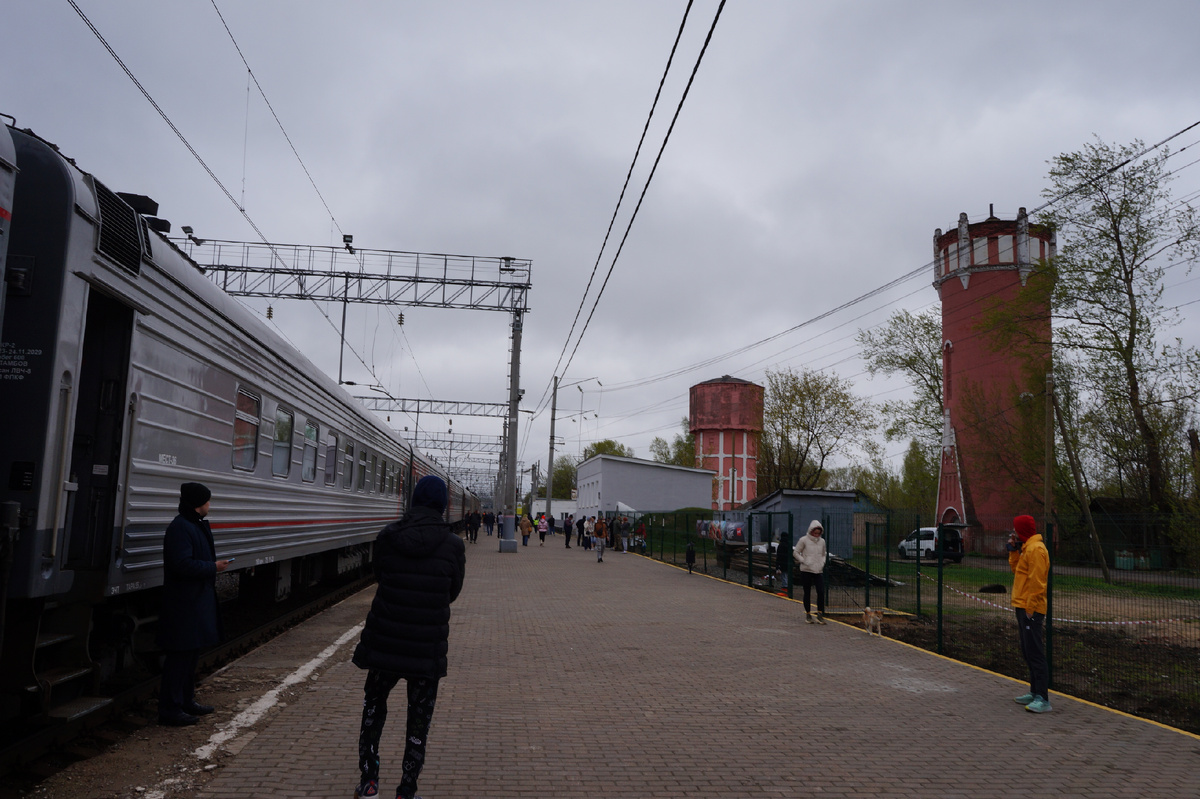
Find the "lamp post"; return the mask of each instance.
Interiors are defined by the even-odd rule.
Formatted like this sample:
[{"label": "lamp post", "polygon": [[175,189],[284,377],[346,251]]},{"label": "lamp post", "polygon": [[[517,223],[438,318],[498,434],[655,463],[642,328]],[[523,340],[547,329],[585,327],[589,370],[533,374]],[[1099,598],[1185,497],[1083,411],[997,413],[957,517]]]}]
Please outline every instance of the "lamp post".
[{"label": "lamp post", "polygon": [[[550,424],[549,449],[547,465],[546,494],[546,517],[552,516],[552,499],[554,468],[555,429],[556,417],[557,392],[560,386],[559,378],[556,374],[553,378],[553,385]],[[596,377],[589,377],[569,383],[564,386],[577,385],[581,393],[581,414],[582,412],[582,389],[580,384],[593,380],[602,385]]]}]

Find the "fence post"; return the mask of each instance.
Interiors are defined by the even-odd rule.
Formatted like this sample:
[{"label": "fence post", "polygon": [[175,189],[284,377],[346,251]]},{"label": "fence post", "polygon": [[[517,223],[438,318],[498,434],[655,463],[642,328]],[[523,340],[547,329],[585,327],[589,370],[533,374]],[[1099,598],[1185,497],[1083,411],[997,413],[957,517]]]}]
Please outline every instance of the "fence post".
[{"label": "fence post", "polygon": [[916,514],[916,522],[918,534],[915,557],[916,561],[916,577],[915,581],[916,589],[916,617],[921,618],[921,564],[920,535],[921,524],[920,523],[920,515]]},{"label": "fence post", "polygon": [[886,514],[884,542],[885,552],[885,607],[890,608],[890,557],[892,551],[890,533],[893,522],[892,512],[889,510]]},{"label": "fence post", "polygon": [[[794,599],[794,567],[793,558],[790,554],[786,556],[787,572],[787,594],[789,599]],[[788,522],[788,534],[790,545],[795,546],[793,523],[793,513],[789,510],[787,514]]]},{"label": "fence post", "polygon": [[753,514],[748,514],[745,527],[747,573],[748,587],[754,588],[753,577]]},{"label": "fence post", "polygon": [[[1053,652],[1053,619],[1052,615],[1053,583],[1053,557],[1050,557],[1047,579],[1047,607],[1045,619],[1046,653],[1048,676],[1048,688],[1053,687],[1054,683]],[[1045,541],[1048,551],[1053,551],[1053,538],[1054,524],[1048,521],[1045,524]]]},{"label": "fence post", "polygon": [[944,566],[943,535],[944,527],[940,522],[935,533],[935,548],[937,552],[938,562],[937,605],[937,654],[943,654],[943,600]]},{"label": "fence post", "polygon": [[870,606],[871,568],[871,530],[872,526],[870,522],[864,521],[865,542],[866,575],[864,601],[864,605]]}]

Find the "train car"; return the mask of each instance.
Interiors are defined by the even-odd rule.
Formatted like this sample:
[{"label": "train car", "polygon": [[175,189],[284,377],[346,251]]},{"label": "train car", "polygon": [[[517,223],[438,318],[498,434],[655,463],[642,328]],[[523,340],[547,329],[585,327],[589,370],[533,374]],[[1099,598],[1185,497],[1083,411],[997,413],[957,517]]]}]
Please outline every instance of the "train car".
[{"label": "train car", "polygon": [[[0,720],[75,715],[104,700],[94,695],[100,682],[146,654],[158,609],[164,529],[174,516],[181,482],[200,481],[213,490],[211,521],[219,559],[235,556],[239,591],[271,601],[325,577],[365,571],[378,530],[401,513],[418,477],[444,471],[409,445],[243,306],[210,282],[178,246],[161,233],[156,206],[145,197],[115,193],[31,131],[8,128],[15,153],[16,177],[7,231],[6,299],[0,348],[0,417],[5,427],[0,502],[11,524],[2,532],[0,619]],[[448,509],[448,521],[459,526],[467,492],[449,480],[457,504]]]}]

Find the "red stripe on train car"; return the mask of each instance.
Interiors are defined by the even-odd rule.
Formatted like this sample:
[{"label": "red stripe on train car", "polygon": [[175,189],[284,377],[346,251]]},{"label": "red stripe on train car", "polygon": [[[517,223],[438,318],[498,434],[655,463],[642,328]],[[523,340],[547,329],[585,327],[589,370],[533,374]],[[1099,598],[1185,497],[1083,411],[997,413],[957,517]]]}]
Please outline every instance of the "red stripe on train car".
[{"label": "red stripe on train car", "polygon": [[210,523],[211,529],[252,528],[259,528],[326,524],[337,523],[390,522],[395,519],[390,516],[371,517],[352,519],[345,519],[291,520],[255,522],[230,522]]}]

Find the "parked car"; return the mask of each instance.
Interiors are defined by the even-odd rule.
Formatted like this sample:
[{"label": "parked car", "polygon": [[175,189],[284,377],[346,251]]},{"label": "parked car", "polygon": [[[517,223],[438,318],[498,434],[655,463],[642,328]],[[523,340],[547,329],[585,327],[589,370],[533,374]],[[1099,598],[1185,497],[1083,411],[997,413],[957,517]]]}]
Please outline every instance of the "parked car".
[{"label": "parked car", "polygon": [[[936,547],[937,532],[938,528],[932,527],[924,527],[912,532],[898,544],[898,553],[901,558],[915,558],[919,555],[921,560],[936,560],[937,556]],[[945,560],[960,564],[964,556],[964,549],[961,531],[957,529],[947,528],[944,532],[944,540],[943,547]]]}]

